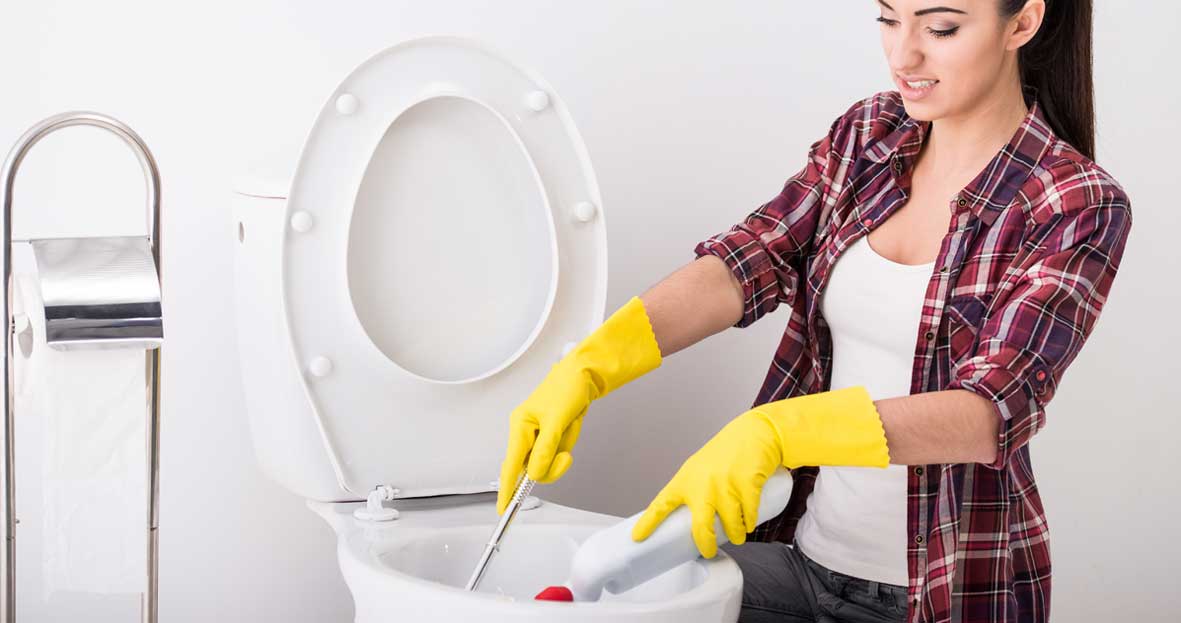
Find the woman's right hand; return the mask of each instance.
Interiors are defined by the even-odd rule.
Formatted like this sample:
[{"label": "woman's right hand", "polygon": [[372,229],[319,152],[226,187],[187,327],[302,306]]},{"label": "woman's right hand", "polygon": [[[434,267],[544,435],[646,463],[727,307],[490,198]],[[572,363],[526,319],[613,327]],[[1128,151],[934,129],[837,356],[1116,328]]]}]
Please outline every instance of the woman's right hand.
[{"label": "woman's right hand", "polygon": [[531,479],[544,483],[554,482],[568,470],[572,462],[571,450],[578,438],[583,417],[590,403],[659,366],[662,356],[641,298],[633,297],[556,364],[525,401],[511,412],[508,447],[500,474],[497,507],[498,514],[503,514],[524,470]]},{"label": "woman's right hand", "polygon": [[579,435],[582,419],[596,390],[585,371],[572,363],[567,357],[555,364],[540,385],[536,387],[529,397],[511,412],[508,450],[501,470],[497,504],[498,514],[503,513],[514,490],[523,468],[531,479],[544,483],[553,482],[565,474],[572,462],[571,451]]}]

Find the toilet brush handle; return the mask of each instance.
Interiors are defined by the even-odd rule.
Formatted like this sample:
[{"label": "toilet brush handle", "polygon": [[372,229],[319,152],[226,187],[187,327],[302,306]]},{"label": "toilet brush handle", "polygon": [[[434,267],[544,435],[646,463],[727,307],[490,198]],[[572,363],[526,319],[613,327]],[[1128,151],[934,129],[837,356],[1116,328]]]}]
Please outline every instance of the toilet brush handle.
[{"label": "toilet brush handle", "polygon": [[489,564],[493,554],[499,549],[499,545],[509,525],[515,517],[523,501],[532,491],[535,481],[523,474],[513,496],[501,517],[477,565],[466,586],[466,590],[475,591]]}]

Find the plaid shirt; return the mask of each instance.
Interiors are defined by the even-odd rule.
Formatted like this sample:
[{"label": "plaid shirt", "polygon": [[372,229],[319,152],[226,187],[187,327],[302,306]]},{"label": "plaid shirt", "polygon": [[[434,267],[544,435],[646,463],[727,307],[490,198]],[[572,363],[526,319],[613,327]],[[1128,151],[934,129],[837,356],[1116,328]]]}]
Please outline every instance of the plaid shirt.
[{"label": "plaid shirt", "polygon": [[[1046,423],[1045,410],[1064,374],[1093,329],[1117,272],[1131,224],[1130,202],[1121,186],[1104,170],[1052,133],[1032,88],[1025,89],[1029,112],[1004,149],[949,203],[949,222],[925,293],[912,368],[911,394],[959,388],[990,399],[1001,424],[993,463],[914,465],[908,472],[907,554],[909,601],[908,622],[1045,622],[1049,616],[1051,567],[1047,524],[1026,444]],[[788,180],[780,193],[729,230],[699,243],[694,252],[721,257],[742,284],[745,300],[743,316],[734,326],[746,327],[784,303],[791,309],[786,328],[754,405],[829,390],[832,353],[831,335],[817,301],[840,254],[906,203],[915,161],[931,123],[909,118],[897,91],[886,91],[858,102],[833,123],[828,134],[812,145],[805,168]],[[787,508],[776,518],[759,526],[749,540],[790,542],[819,468],[812,466],[794,469],[795,488]]]}]

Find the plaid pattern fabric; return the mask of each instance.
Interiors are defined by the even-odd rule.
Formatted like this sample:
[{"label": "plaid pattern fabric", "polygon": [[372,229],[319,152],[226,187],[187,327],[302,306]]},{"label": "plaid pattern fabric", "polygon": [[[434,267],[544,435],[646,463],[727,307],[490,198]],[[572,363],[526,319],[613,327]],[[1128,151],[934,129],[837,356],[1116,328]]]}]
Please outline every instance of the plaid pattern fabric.
[{"label": "plaid pattern fabric", "polygon": [[[1046,408],[1064,374],[1093,329],[1118,269],[1132,221],[1129,201],[1122,187],[1104,170],[1052,133],[1032,88],[1025,89],[1029,113],[1006,146],[948,205],[948,226],[925,295],[912,370],[911,394],[960,388],[990,399],[1001,422],[993,463],[911,465],[908,487],[909,622],[1032,623],[1049,619],[1051,569],[1047,523],[1032,470],[1027,443],[1046,424]],[[889,218],[907,199],[913,167],[931,123],[909,118],[897,91],[885,91],[853,104],[810,149],[805,167],[785,183],[780,194],[728,230],[699,243],[694,252],[721,257],[742,285],[746,305],[737,327],[745,327],[784,304],[790,310],[785,331],[754,405],[829,390],[832,352],[831,333],[816,304],[836,260],[852,243]],[[797,483],[790,503],[780,516],[760,526],[749,539],[790,542],[819,468],[802,466],[793,471]]]}]

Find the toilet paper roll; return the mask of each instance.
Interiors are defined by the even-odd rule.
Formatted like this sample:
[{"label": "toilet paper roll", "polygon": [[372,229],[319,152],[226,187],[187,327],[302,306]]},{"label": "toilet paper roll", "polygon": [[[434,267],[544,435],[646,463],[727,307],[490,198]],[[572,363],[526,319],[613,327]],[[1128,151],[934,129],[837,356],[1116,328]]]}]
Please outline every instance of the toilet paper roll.
[{"label": "toilet paper roll", "polygon": [[[28,273],[15,275],[14,310],[14,398],[17,418],[42,418],[44,430],[40,479],[20,476],[25,491],[40,489],[41,495],[27,494],[28,504],[42,503],[42,592],[47,601],[55,591],[107,594],[142,593],[146,586],[146,423],[147,411],[145,350],[139,349],[58,351],[46,345],[43,308],[37,278]],[[21,563],[31,573],[31,560]]]}]

